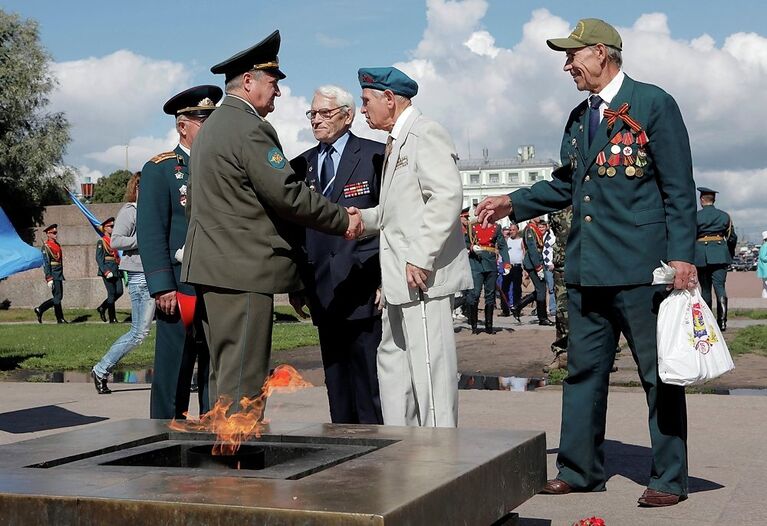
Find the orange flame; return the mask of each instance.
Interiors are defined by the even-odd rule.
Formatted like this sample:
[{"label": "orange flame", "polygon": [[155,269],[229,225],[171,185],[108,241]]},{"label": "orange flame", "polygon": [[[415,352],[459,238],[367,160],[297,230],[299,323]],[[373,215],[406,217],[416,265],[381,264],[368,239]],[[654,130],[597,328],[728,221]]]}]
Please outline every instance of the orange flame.
[{"label": "orange flame", "polygon": [[274,369],[273,373],[267,378],[258,397],[254,398],[242,397],[240,401],[240,411],[227,415],[233,402],[229,397],[221,396],[210,411],[200,416],[199,420],[186,420],[182,421],[172,420],[169,425],[170,429],[183,432],[196,431],[204,431],[216,434],[216,440],[213,447],[212,455],[233,455],[239,448],[241,443],[253,437],[260,438],[263,425],[263,416],[266,398],[277,392],[290,393],[313,385],[302,378],[300,374],[290,365],[280,365]]}]

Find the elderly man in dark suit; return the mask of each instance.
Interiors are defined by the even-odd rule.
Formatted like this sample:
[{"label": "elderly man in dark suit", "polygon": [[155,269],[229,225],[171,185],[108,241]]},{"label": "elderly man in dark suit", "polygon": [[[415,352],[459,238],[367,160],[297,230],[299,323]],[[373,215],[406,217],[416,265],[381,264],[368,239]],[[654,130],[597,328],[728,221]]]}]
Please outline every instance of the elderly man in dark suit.
[{"label": "elderly man in dark suit", "polygon": [[656,329],[658,306],[664,296],[664,286],[651,286],[653,269],[663,260],[676,270],[674,289],[685,289],[697,286],[696,270],[693,264],[696,210],[689,138],[679,109],[673,98],[659,87],[634,81],[622,72],[622,39],[614,28],[600,19],[581,19],[568,38],[547,40],[550,48],[567,53],[564,70],[570,74],[578,89],[591,95],[573,110],[567,122],[561,148],[562,167],[554,173],[554,179],[505,196],[488,198],[478,205],[480,218],[491,222],[507,215],[518,221],[573,205],[573,221],[566,249],[565,281],[567,286],[570,327],[568,355],[568,376],[564,383],[561,436],[557,461],[559,474],[545,484],[544,493],[555,494],[604,490],[607,476],[604,466],[604,441],[609,377],[620,332],[624,333],[638,366],[649,409],[649,428],[652,446],[652,470],[647,488],[639,500],[640,506],[670,506],[688,496],[687,432],[684,388],[661,383],[657,369]]},{"label": "elderly man in dark suit", "polygon": [[203,300],[205,333],[211,356],[210,392],[211,402],[224,395],[236,402],[243,397],[257,397],[268,373],[273,319],[273,294],[278,293],[295,293],[303,288],[299,275],[301,227],[309,227],[337,235],[356,230],[360,223],[358,212],[354,215],[310,189],[291,168],[284,155],[276,131],[264,117],[274,110],[274,99],[281,94],[277,82],[286,77],[279,68],[277,55],[280,44],[279,32],[275,31],[260,43],[212,67],[211,72],[226,74],[226,98],[200,131],[192,153],[190,185],[187,197],[187,213],[190,219],[183,260],[182,279],[197,286]]},{"label": "elderly man in dark suit", "polygon": [[182,418],[188,409],[195,362],[198,361],[198,397],[201,413],[209,411],[207,381],[209,360],[199,315],[189,327],[181,319],[178,301],[179,294],[194,298],[194,288],[180,280],[181,266],[175,255],[184,245],[187,227],[185,212],[189,174],[189,160],[190,150],[203,123],[214,110],[223,93],[219,86],[203,85],[185,90],[168,100],[163,107],[165,113],[175,117],[179,143],[173,151],[161,153],[149,160],[142,169],[141,196],[137,203],[137,220],[136,231],[140,253],[149,291],[156,303],[156,339],[153,377],[150,401],[150,417],[158,419]]},{"label": "elderly man in dark suit", "polygon": [[[377,237],[351,242],[307,228],[305,244],[309,265],[306,281],[311,317],[318,328],[332,423],[383,424],[376,367],[376,352],[381,339],[379,243]],[[324,195],[331,201],[348,207],[367,208],[378,204],[384,144],[358,137],[349,131],[356,113],[352,94],[336,86],[322,86],[315,91],[310,110],[305,113],[311,122],[313,133],[319,144],[292,160],[291,164],[297,175],[304,177],[309,187]]]}]

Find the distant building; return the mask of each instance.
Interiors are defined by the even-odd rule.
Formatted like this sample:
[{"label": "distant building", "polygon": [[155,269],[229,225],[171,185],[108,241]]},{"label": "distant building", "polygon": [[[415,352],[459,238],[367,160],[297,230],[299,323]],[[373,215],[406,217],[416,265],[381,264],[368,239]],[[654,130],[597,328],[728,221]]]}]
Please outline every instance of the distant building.
[{"label": "distant building", "polygon": [[551,180],[553,171],[560,166],[559,162],[553,159],[536,159],[534,146],[528,145],[519,148],[517,157],[508,159],[490,159],[487,150],[483,150],[483,158],[459,160],[457,164],[463,181],[464,197],[463,207],[474,206],[487,196],[506,194],[521,188],[527,188],[536,182],[543,180]]}]

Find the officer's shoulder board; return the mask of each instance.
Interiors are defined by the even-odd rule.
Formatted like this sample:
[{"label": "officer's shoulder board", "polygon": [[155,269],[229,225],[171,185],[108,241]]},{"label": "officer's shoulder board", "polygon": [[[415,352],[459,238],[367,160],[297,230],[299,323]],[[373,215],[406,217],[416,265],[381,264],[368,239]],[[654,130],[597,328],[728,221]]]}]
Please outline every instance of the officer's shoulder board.
[{"label": "officer's shoulder board", "polygon": [[155,164],[158,164],[163,161],[173,158],[174,159],[176,158],[176,154],[174,152],[170,151],[171,152],[164,152],[157,155],[150,159],[150,163],[151,162]]}]

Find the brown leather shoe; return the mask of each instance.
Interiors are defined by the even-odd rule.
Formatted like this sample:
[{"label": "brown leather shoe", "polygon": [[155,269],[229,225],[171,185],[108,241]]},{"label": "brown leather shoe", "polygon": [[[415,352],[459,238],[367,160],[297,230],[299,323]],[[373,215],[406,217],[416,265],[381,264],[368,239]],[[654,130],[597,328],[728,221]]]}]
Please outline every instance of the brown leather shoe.
[{"label": "brown leather shoe", "polygon": [[681,496],[669,493],[659,491],[647,488],[638,500],[638,504],[643,507],[662,507],[675,505],[682,500],[686,500],[686,496]]},{"label": "brown leather shoe", "polygon": [[573,491],[571,487],[567,482],[558,479],[552,479],[547,481],[544,487],[540,493],[546,494],[559,495],[567,494]]}]

